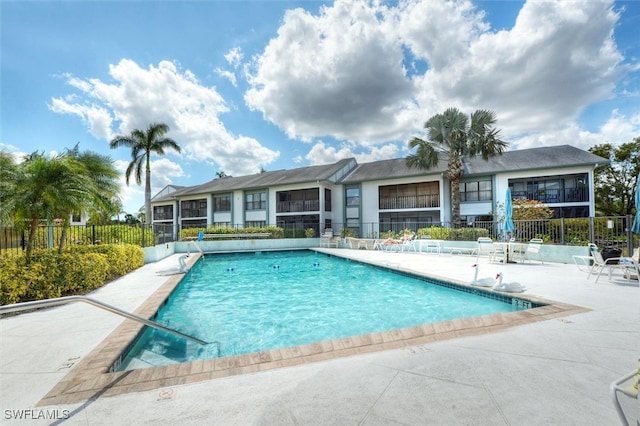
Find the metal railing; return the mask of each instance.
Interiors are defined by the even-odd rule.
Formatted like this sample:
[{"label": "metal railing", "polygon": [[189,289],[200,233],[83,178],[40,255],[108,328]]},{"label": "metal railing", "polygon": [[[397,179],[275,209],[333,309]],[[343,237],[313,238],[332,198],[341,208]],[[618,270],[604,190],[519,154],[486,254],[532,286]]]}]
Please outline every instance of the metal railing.
[{"label": "metal railing", "polygon": [[3,314],[28,310],[32,309],[63,305],[75,302],[83,302],[100,308],[118,315],[135,321],[178,337],[203,345],[208,345],[209,343],[200,339],[162,325],[139,316],[120,309],[110,305],[85,296],[67,296],[59,298],[33,301],[32,301],[3,306],[0,306],[0,315]]},{"label": "metal railing", "polygon": [[[421,229],[433,229],[441,239],[462,240],[474,240],[481,236],[488,236],[496,240],[506,239],[502,221],[473,221],[456,228],[451,222],[417,221],[410,218],[379,222],[360,222],[356,225],[334,221],[321,223],[317,221],[280,221],[275,224],[265,224],[265,226],[275,226],[283,230],[272,238],[292,238],[319,237],[325,228],[332,228],[337,235],[345,235],[343,228],[350,230],[347,235],[365,238],[378,238],[389,232],[401,233],[405,228],[417,232]],[[630,233],[630,229],[633,222],[633,215],[623,216],[534,220],[514,220],[516,230],[510,236],[520,241],[527,241],[533,238],[541,238],[548,244],[573,245],[585,245],[590,242],[605,246],[626,247],[630,254],[640,243],[640,235]],[[156,223],[152,225],[92,225],[67,227],[65,244],[135,244],[145,247],[181,240],[181,227],[177,225]],[[28,236],[25,231],[19,231],[14,228],[0,227],[0,253],[9,250],[21,251],[25,249]],[[34,248],[56,248],[62,235],[62,226],[40,226],[36,233]],[[242,225],[228,226],[235,229],[239,238],[246,234]],[[205,229],[210,226],[202,223],[196,228]]]}]

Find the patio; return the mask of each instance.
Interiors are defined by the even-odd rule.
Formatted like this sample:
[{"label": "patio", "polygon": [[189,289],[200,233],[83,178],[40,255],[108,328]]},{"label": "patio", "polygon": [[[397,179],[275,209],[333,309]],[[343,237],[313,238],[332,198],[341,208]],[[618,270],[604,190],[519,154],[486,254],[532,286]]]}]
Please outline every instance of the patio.
[{"label": "patio", "polygon": [[[38,407],[37,403],[124,320],[84,304],[76,304],[0,319],[0,404],[6,424],[178,424],[363,424],[510,424],[527,425],[550,424],[619,424],[609,393],[609,384],[637,366],[640,349],[640,289],[637,282],[626,284],[624,280],[590,279],[573,264],[546,263],[491,264],[483,257],[480,264],[482,277],[502,271],[506,280],[517,280],[528,288],[526,294],[586,308],[585,312],[506,328],[499,332],[462,334],[450,339],[327,360],[185,384],[167,382],[165,387],[113,396],[99,395],[84,402]],[[403,269],[466,282],[471,280],[476,257],[462,254],[402,253],[327,248],[318,250],[399,269]],[[147,265],[91,294],[94,298],[132,312],[167,280],[154,272],[176,265],[178,254]],[[31,414],[57,414],[57,421],[14,419],[19,411],[34,410]],[[638,418],[640,407],[623,400],[625,410]]]}]

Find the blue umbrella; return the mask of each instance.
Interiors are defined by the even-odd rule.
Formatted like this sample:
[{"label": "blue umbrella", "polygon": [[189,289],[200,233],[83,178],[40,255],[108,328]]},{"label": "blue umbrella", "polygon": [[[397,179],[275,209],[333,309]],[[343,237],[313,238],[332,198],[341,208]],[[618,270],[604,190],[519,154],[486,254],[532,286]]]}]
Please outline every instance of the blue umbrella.
[{"label": "blue umbrella", "polygon": [[512,217],[513,213],[512,202],[511,191],[508,187],[506,191],[505,202],[505,219],[503,228],[506,233],[511,233],[515,230],[515,226]]},{"label": "blue umbrella", "polygon": [[635,203],[636,213],[634,221],[631,230],[633,233],[640,234],[640,173],[637,178],[637,185],[635,195]]}]

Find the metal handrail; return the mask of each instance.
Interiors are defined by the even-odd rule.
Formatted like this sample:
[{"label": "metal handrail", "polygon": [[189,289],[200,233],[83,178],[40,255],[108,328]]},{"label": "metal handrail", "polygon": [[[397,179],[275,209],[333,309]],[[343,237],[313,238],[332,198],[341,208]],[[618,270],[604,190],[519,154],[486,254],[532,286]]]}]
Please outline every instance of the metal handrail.
[{"label": "metal handrail", "polygon": [[98,307],[113,313],[165,332],[202,345],[210,344],[198,338],[180,332],[139,316],[120,309],[110,305],[85,296],[79,296],[69,296],[51,299],[25,302],[3,306],[0,306],[0,314],[23,311],[30,309],[55,306],[62,305],[74,302],[84,302]]}]

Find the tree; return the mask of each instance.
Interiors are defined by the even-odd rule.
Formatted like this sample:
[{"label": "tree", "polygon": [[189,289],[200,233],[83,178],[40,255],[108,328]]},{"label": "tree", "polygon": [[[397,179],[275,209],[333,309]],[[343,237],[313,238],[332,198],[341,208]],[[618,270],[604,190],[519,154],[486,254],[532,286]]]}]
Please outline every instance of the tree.
[{"label": "tree", "polygon": [[216,172],[216,178],[220,179],[221,178],[227,177],[227,175],[224,171],[220,170],[221,171]]},{"label": "tree", "polygon": [[[22,163],[10,167],[5,173],[11,173],[12,184],[0,190],[0,209],[3,217],[8,217],[18,229],[28,229],[28,238],[26,244],[26,258],[30,258],[34,246],[36,233],[41,220],[51,224],[54,219],[62,219],[63,225],[68,227],[68,219],[71,214],[98,208],[104,195],[118,188],[115,179],[119,175],[108,158],[91,153],[81,153],[76,149],[47,158],[42,152],[35,152],[25,157]],[[59,244],[59,252],[64,244],[66,227],[65,226]],[[5,190],[10,186],[10,191]]]},{"label": "tree", "polygon": [[596,167],[594,175],[594,185],[596,210],[601,214],[606,216],[621,215],[629,215],[633,213],[634,205],[634,198],[637,182],[637,177],[640,172],[640,135],[631,142],[622,144],[618,148],[609,143],[602,144],[589,148],[589,152],[610,160],[609,164]]},{"label": "tree", "polygon": [[409,145],[410,149],[418,148],[416,153],[409,155],[406,160],[407,166],[428,170],[438,164],[441,156],[447,158],[447,175],[451,182],[452,214],[454,227],[458,227],[460,223],[460,180],[463,175],[463,159],[479,155],[486,161],[490,157],[502,153],[509,144],[498,138],[499,131],[493,127],[497,120],[494,112],[487,110],[478,110],[468,116],[455,108],[449,108],[444,113],[435,115],[428,119],[424,125],[427,135],[427,140],[416,137],[410,140]]},{"label": "tree", "polygon": [[[77,213],[86,213],[90,216],[92,223],[99,224],[104,224],[109,223],[112,216],[116,215],[121,208],[121,202],[119,196],[119,186],[117,180],[119,173],[113,164],[111,158],[91,151],[79,152],[79,144],[76,144],[73,149],[67,150],[66,153],[69,157],[78,162],[85,169],[84,173],[91,181],[93,185],[92,190],[88,192],[89,196],[86,203],[83,207],[83,211],[72,211],[62,216],[65,221],[64,224],[68,224],[68,218],[70,214]],[[63,238],[64,234],[65,229],[63,229]]]},{"label": "tree", "polygon": [[150,160],[151,154],[164,155],[167,148],[173,149],[179,153],[181,152],[181,147],[172,139],[163,136],[169,131],[169,126],[162,123],[153,123],[148,126],[146,131],[136,129],[132,131],[130,135],[119,135],[111,140],[110,145],[112,149],[123,146],[131,149],[131,160],[125,172],[126,182],[129,186],[130,177],[134,172],[137,185],[141,185],[142,181],[142,173],[143,167],[145,172],[145,223],[150,223],[152,218],[151,211],[151,177]]}]

